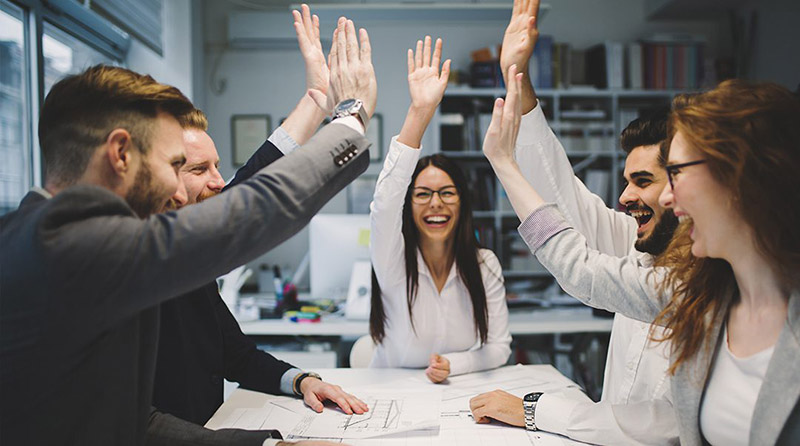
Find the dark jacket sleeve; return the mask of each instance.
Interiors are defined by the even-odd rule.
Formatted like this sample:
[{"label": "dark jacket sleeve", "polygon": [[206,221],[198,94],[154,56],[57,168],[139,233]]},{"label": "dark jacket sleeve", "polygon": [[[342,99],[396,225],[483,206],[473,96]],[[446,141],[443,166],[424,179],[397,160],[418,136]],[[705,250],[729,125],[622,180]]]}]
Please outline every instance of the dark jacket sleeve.
[{"label": "dark jacket sleeve", "polygon": [[220,446],[224,445],[245,446],[262,446],[264,441],[271,438],[283,439],[278,430],[265,430],[253,431],[238,429],[228,429],[212,430],[204,427],[158,411],[151,407],[145,441],[145,446]]},{"label": "dark jacket sleeve", "polygon": [[[283,375],[292,365],[276,359],[271,355],[258,349],[255,342],[242,333],[238,323],[217,293],[214,305],[216,316],[222,330],[224,347],[224,378],[230,381],[237,382],[244,388],[261,392],[275,394],[280,393],[280,380]],[[264,167],[281,158],[283,154],[274,144],[267,140],[250,158],[245,165],[238,169],[232,181],[226,185],[224,191],[248,179]]]},{"label": "dark jacket sleeve", "polygon": [[[298,232],[331,198],[365,170],[369,163],[369,140],[352,129],[335,123],[326,126],[300,149],[260,170],[253,176],[225,193],[177,211],[157,214],[145,220],[134,217],[126,202],[109,190],[95,186],[74,186],[52,198],[36,229],[44,257],[41,263],[52,284],[57,284],[62,295],[83,297],[68,302],[82,316],[73,323],[101,331],[145,309],[194,289],[263,254]],[[91,280],[73,280],[89,276]]]},{"label": "dark jacket sleeve", "polygon": [[283,374],[293,366],[277,359],[271,355],[258,349],[254,341],[246,336],[222,299],[218,295],[215,304],[215,311],[222,330],[224,347],[224,378],[230,381],[237,382],[244,388],[265,393],[280,394],[280,381]]},{"label": "dark jacket sleeve", "polygon": [[223,190],[226,190],[250,178],[260,170],[283,156],[283,154],[274,144],[267,140],[262,145],[248,160],[245,165],[238,169],[233,179],[227,184]]}]

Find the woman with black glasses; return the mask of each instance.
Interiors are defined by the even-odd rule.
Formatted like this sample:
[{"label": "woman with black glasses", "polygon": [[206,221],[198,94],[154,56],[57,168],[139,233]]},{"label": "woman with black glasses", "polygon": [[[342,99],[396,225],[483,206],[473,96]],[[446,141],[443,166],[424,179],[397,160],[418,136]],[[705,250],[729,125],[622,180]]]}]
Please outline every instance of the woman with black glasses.
[{"label": "woman with black glasses", "polygon": [[479,248],[474,231],[468,186],[464,174],[452,160],[439,154],[419,159],[422,137],[444,93],[449,73],[450,61],[445,61],[439,72],[442,40],[438,38],[432,53],[430,36],[418,42],[416,52],[408,51],[408,76],[411,104],[400,134],[393,139],[377,184],[371,208],[371,257],[374,270],[370,322],[370,333],[377,346],[370,367],[427,367],[426,374],[432,382],[441,382],[449,376],[493,368],[505,364],[509,356],[511,336],[508,331],[508,315],[500,262],[490,250]]}]

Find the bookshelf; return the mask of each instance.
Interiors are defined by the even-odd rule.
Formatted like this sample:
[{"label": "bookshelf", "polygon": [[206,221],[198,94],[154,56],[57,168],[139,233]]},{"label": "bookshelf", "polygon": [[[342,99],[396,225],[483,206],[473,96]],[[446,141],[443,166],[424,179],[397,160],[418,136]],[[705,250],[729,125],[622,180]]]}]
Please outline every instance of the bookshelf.
[{"label": "bookshelf", "polygon": [[[505,96],[505,89],[449,86],[430,128],[436,151],[457,160],[471,183],[474,222],[481,244],[494,251],[500,260],[507,281],[551,282],[552,276],[538,264],[516,231],[519,222],[481,149],[482,141],[491,118],[493,99]],[[589,88],[540,89],[536,93],[550,126],[561,141],[577,175],[611,207],[618,208],[617,200],[622,188],[622,174],[626,155],[620,148],[619,135],[627,124],[645,110],[668,105],[673,96],[682,92],[675,90],[605,90]]]}]

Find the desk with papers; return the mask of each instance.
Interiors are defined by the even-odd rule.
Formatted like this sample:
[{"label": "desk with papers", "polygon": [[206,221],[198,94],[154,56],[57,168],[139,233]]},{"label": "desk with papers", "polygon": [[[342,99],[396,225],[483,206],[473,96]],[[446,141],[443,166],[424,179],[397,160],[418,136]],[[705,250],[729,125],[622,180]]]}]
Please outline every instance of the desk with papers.
[{"label": "desk with papers", "polygon": [[237,389],[206,424],[207,428],[279,429],[287,440],[320,439],[357,446],[435,446],[439,445],[484,446],[502,445],[553,446],[580,444],[560,436],[541,432],[533,432],[499,423],[475,424],[469,409],[469,399],[478,394],[497,389],[501,389],[520,397],[532,391],[557,392],[588,401],[588,397],[572,382],[550,365],[515,365],[493,370],[452,377],[442,384],[429,383],[422,370],[406,369],[336,369],[318,370],[325,380],[337,384],[369,404],[371,410],[363,415],[347,415],[336,409],[326,407],[322,414],[315,413],[298,399]]}]

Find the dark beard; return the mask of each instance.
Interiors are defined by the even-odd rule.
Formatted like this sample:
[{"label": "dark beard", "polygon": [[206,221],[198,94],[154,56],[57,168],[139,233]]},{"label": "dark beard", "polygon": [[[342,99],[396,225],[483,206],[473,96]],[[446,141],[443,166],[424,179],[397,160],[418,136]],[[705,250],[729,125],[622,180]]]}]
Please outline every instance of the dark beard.
[{"label": "dark beard", "polygon": [[153,184],[152,173],[148,162],[143,162],[139,171],[136,176],[131,190],[127,193],[125,198],[128,204],[140,218],[146,218],[152,214],[160,212],[165,204],[158,197],[159,194],[153,192],[156,189]]},{"label": "dark beard", "polygon": [[656,256],[662,254],[666,249],[673,236],[678,224],[678,220],[671,209],[666,209],[651,233],[647,238],[636,240],[635,247],[638,251],[647,253]]}]

